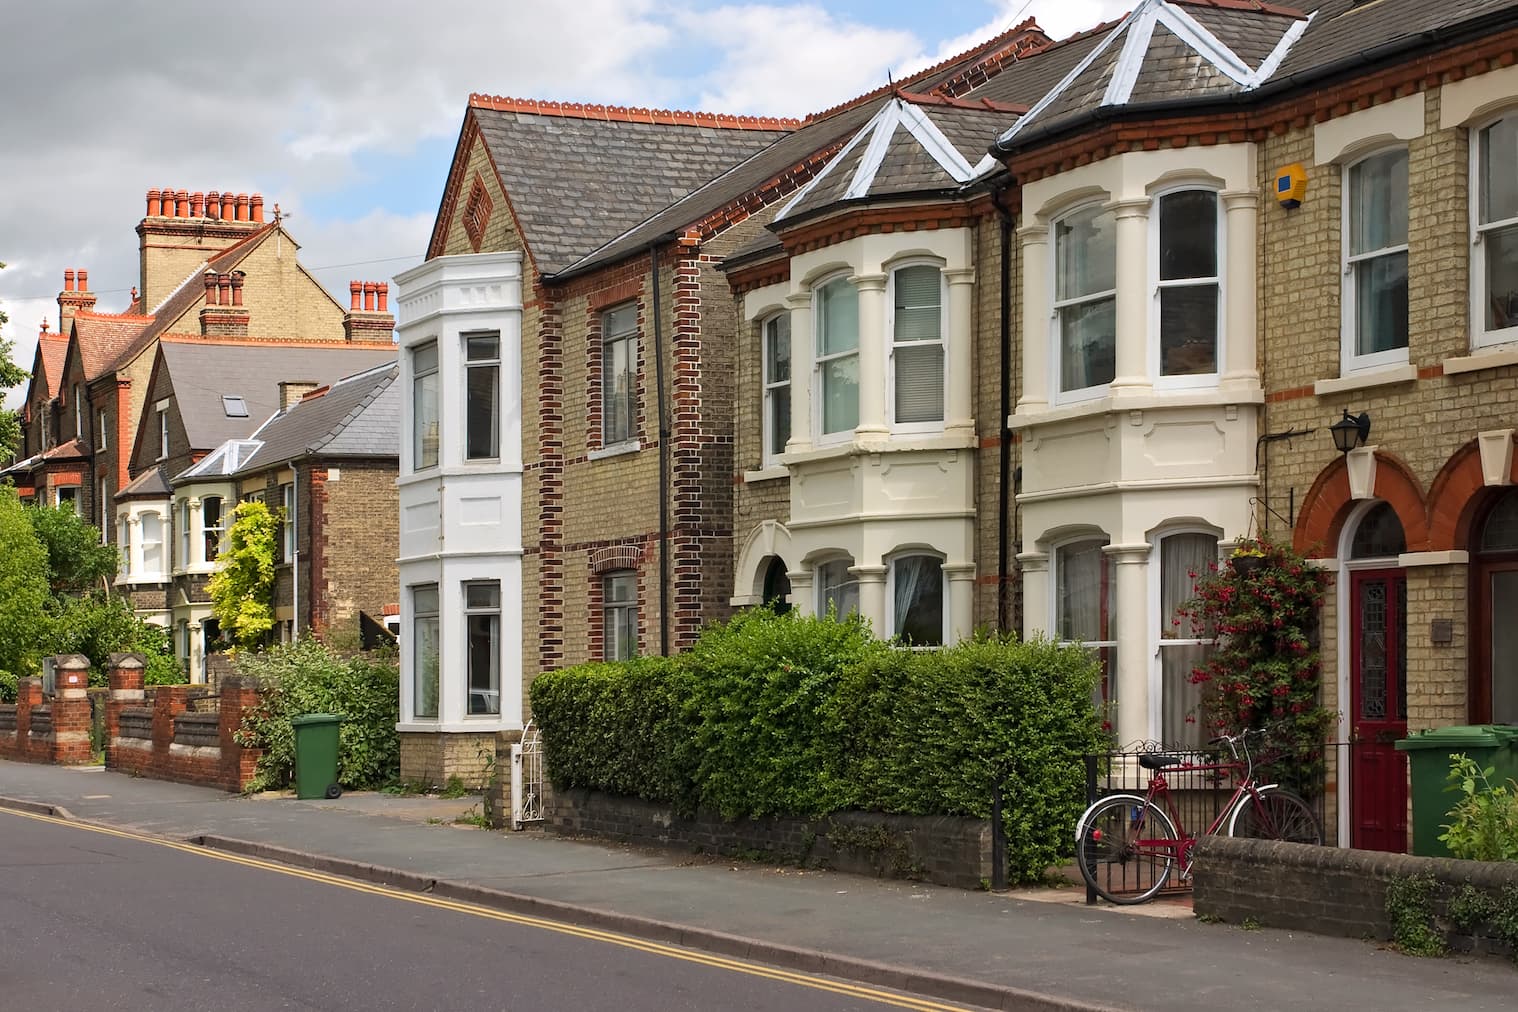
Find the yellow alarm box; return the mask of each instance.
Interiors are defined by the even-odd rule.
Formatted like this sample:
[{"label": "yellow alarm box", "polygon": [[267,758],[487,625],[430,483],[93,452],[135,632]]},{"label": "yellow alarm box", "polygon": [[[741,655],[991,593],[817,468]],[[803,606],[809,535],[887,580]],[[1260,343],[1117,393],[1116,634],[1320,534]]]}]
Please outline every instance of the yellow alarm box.
[{"label": "yellow alarm box", "polygon": [[1275,181],[1276,197],[1281,206],[1288,209],[1298,208],[1305,197],[1307,181],[1304,167],[1298,162],[1280,168],[1276,173]]}]

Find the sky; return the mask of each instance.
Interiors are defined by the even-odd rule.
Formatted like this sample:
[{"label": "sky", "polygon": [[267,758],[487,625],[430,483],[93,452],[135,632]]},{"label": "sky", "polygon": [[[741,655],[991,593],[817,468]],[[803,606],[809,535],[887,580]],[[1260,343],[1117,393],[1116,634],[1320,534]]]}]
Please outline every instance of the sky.
[{"label": "sky", "polygon": [[[814,2],[714,3],[697,0],[583,0],[561,4],[495,0],[408,2],[393,0],[269,0],[228,7],[168,0],[145,4],[50,0],[8,10],[0,35],[0,248],[0,308],[11,317],[0,337],[14,342],[13,359],[29,370],[41,320],[57,328],[57,298],[66,268],[86,269],[101,312],[124,311],[138,273],[136,227],[152,188],[263,193],[267,212],[278,202],[304,263],[345,306],[350,279],[385,280],[422,260],[470,92],[577,102],[795,117],[818,111],[957,53],[1031,16],[1055,39],[1122,15],[1135,0],[818,0]],[[19,387],[4,398],[14,408],[25,394]]]}]

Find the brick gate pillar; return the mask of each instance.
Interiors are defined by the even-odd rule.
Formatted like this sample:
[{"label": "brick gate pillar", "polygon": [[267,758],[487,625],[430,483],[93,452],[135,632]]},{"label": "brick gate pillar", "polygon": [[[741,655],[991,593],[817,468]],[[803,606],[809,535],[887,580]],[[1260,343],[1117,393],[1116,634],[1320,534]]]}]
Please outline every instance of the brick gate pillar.
[{"label": "brick gate pillar", "polygon": [[90,659],[82,654],[57,655],[54,660],[55,686],[52,707],[53,734],[51,761],[59,764],[88,765],[93,759],[89,739],[90,717],[90,705],[87,692],[90,673]]},{"label": "brick gate pillar", "polygon": [[105,736],[106,767],[110,768],[118,766],[115,755],[116,743],[119,735],[120,719],[123,708],[129,706],[142,706],[145,700],[144,683],[145,657],[139,653],[114,653],[108,657],[108,682],[110,693],[107,704]]}]

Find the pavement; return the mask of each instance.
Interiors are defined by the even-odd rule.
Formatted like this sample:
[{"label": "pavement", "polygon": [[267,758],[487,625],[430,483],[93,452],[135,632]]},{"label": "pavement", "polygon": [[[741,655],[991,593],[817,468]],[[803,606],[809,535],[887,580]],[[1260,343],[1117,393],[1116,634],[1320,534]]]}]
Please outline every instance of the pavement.
[{"label": "pavement", "polygon": [[479,811],[477,796],[454,800],[352,792],[335,801],[299,801],[287,796],[247,798],[99,770],[0,762],[0,806],[26,808],[410,889],[800,970],[923,994],[943,1001],[991,1008],[1041,1010],[1141,1009],[1214,1011],[1247,1003],[1255,1007],[1491,1010],[1514,1008],[1518,972],[1509,962],[1488,958],[1413,959],[1373,942],[1199,922],[1183,902],[1130,908],[1087,907],[1078,887],[989,893],[724,860],[551,836],[538,831],[489,831],[455,822]]}]

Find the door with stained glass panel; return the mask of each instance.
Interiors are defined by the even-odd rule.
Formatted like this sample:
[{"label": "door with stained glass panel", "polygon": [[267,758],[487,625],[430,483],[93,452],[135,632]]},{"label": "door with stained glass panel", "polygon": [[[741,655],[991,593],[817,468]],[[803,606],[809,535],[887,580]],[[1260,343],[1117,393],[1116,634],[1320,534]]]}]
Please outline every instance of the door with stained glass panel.
[{"label": "door with stained glass panel", "polygon": [[1351,825],[1352,847],[1397,853],[1406,851],[1407,773],[1405,757],[1395,749],[1395,742],[1407,735],[1406,578],[1402,569],[1356,571],[1351,574],[1351,704],[1352,712]]}]

